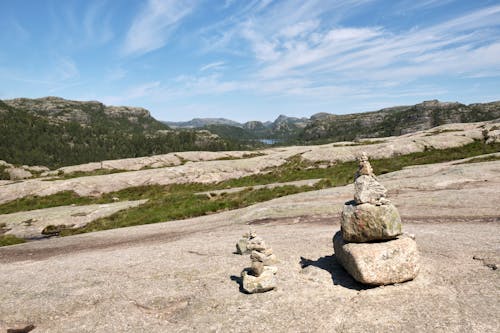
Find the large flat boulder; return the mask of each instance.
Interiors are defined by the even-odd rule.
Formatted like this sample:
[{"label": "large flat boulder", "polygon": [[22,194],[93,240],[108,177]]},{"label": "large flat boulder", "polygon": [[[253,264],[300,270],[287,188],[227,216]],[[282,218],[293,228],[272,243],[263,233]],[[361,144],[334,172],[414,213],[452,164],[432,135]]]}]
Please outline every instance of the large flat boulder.
[{"label": "large flat boulder", "polygon": [[341,226],[342,234],[344,239],[349,242],[368,242],[372,241],[393,239],[402,233],[401,219],[398,211],[396,207],[390,203],[379,205],[375,205],[367,203],[363,204],[357,204],[350,202],[344,206],[342,213]]},{"label": "large flat boulder", "polygon": [[419,269],[419,255],[415,240],[405,235],[400,236],[396,239],[384,242],[370,243],[346,243],[342,236],[342,232],[337,232],[333,239],[335,255],[337,259],[340,263],[353,278],[359,282],[369,285],[385,285],[404,282],[414,279],[418,273]]}]

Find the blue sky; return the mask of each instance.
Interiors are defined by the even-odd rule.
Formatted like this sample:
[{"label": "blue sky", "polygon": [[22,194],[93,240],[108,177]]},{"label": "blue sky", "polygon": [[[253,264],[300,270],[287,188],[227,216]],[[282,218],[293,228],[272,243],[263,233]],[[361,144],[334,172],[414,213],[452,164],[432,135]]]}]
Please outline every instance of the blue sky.
[{"label": "blue sky", "polygon": [[157,118],[163,120],[186,120],[195,117],[224,117],[240,121],[253,120],[271,120],[282,114],[293,116],[309,116],[320,111],[340,114],[374,110],[395,105],[412,104],[431,99],[469,103],[500,100],[500,1],[406,0],[399,1],[365,0],[133,0],[53,0],[0,0],[0,98],[57,96],[80,100],[98,100],[110,105],[144,106]]}]

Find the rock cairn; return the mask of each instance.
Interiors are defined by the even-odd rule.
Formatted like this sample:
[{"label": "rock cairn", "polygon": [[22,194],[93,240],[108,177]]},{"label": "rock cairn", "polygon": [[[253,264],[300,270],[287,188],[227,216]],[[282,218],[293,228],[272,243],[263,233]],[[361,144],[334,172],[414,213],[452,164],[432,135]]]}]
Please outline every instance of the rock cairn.
[{"label": "rock cairn", "polygon": [[251,261],[251,267],[243,270],[241,274],[242,280],[242,288],[249,293],[262,293],[276,288],[277,284],[275,275],[277,271],[277,267],[274,266],[277,262],[276,256],[273,254],[273,250],[265,244],[264,240],[256,235],[254,232],[250,232],[247,248],[251,253],[250,257]]},{"label": "rock cairn", "polygon": [[386,197],[387,191],[385,187],[379,183],[368,160],[367,154],[363,152],[359,158],[359,168],[355,175],[354,187],[355,191],[354,200],[347,203],[343,208],[341,222],[341,231],[336,233],[333,240],[335,253],[338,260],[353,278],[362,283],[372,285],[383,285],[403,282],[414,279],[418,272],[419,268],[418,262],[419,258],[416,243],[413,238],[402,234],[402,225],[398,210]]}]

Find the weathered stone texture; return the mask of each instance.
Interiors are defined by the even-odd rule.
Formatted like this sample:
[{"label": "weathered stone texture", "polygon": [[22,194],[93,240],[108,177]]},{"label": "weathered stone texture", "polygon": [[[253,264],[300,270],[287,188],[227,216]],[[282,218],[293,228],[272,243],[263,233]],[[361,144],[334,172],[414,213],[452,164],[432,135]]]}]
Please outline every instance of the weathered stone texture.
[{"label": "weathered stone texture", "polygon": [[370,285],[384,285],[404,282],[415,278],[419,270],[419,256],[416,243],[413,239],[407,236],[401,236],[396,239],[384,242],[374,243],[346,243],[342,237],[341,232],[337,232],[333,239],[336,258],[352,277],[359,282]]},{"label": "weathered stone texture", "polygon": [[381,240],[387,240],[392,239],[401,234],[402,228],[400,216],[398,211],[395,206],[389,203],[383,205],[361,204],[357,205],[351,203],[344,206],[342,213],[341,226],[342,234],[344,239],[349,242],[367,242]]},{"label": "weathered stone texture", "polygon": [[260,293],[269,291],[275,289],[277,286],[277,281],[275,275],[277,271],[276,267],[268,266],[264,266],[261,275],[257,276],[250,274],[245,270],[242,273],[242,287],[246,292],[251,293]]},{"label": "weathered stone texture", "polygon": [[367,203],[376,204],[381,204],[385,203],[388,199],[385,199],[387,191],[385,187],[378,182],[374,177],[366,175],[362,175],[357,177],[354,184],[355,192],[354,198],[357,204]]}]

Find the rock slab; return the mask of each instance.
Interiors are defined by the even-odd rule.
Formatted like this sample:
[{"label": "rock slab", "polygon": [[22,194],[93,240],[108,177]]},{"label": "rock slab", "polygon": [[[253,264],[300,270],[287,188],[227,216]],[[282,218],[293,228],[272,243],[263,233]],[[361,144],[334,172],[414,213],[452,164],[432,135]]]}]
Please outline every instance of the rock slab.
[{"label": "rock slab", "polygon": [[375,205],[367,203],[363,204],[355,204],[351,202],[344,206],[342,213],[341,226],[342,235],[345,241],[350,242],[367,242],[379,240],[388,240],[393,239],[402,233],[402,228],[401,219],[398,210],[393,204],[389,203],[381,205]]},{"label": "rock slab", "polygon": [[405,235],[400,236],[393,240],[375,243],[347,243],[343,238],[341,232],[337,232],[333,239],[335,255],[338,261],[355,280],[364,284],[371,285],[385,285],[404,282],[414,279],[418,273],[419,269],[419,256],[415,240]]}]

